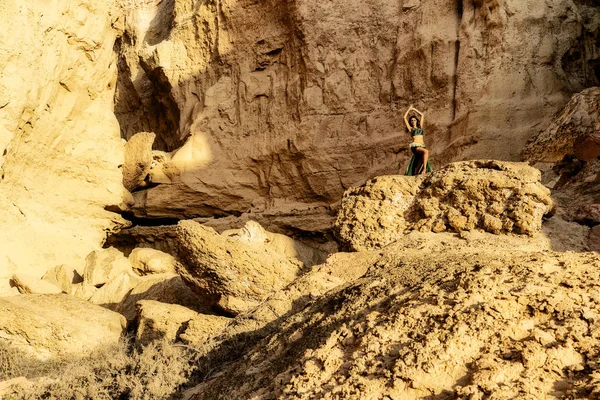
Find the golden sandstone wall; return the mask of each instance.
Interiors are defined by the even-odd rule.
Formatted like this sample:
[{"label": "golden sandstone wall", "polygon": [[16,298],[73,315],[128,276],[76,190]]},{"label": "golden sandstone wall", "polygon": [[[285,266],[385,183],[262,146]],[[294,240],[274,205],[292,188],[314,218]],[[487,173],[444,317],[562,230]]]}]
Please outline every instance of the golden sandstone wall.
[{"label": "golden sandstone wall", "polygon": [[126,223],[116,211],[124,206],[120,166],[123,162],[123,141],[140,132],[156,132],[154,167],[168,172],[144,189],[135,191],[131,210],[136,217],[187,218],[245,214],[280,219],[287,229],[312,232],[330,227],[344,189],[378,175],[399,173],[410,154],[400,116],[410,103],[427,112],[425,139],[438,168],[447,161],[476,158],[518,159],[525,141],[550,125],[552,115],[563,107],[573,93],[598,84],[598,7],[587,1],[453,0],[334,0],[325,2],[313,0],[218,0],[204,1],[158,0],[102,1],[87,0],[7,1],[0,5],[3,33],[0,37],[0,223],[0,275],[7,276],[16,268],[40,271],[57,264],[75,262],[103,243],[105,235]]},{"label": "golden sandstone wall", "polygon": [[119,31],[113,27],[119,20],[118,9],[112,1],[77,0],[23,1],[10,0],[0,3],[0,16],[3,31],[0,41],[0,278],[5,278],[17,269],[39,275],[49,267],[82,259],[92,250],[100,246],[108,231],[125,222],[119,215],[103,210],[107,206],[119,204],[123,193],[119,166],[123,161],[123,144],[119,134],[119,126],[113,112],[113,96],[117,75],[113,45]]},{"label": "golden sandstone wall", "polygon": [[598,9],[589,2],[554,1],[424,1],[354,0],[232,1],[187,2],[172,0],[159,3],[139,0],[127,13],[125,33],[118,43],[120,73],[115,108],[125,138],[144,130],[158,133],[155,149],[171,152],[186,143],[174,157],[180,173],[170,177],[170,183],[136,193],[134,210],[137,216],[166,217],[227,215],[247,212],[286,215],[307,213],[319,206],[324,211],[339,201],[344,189],[378,175],[399,173],[409,156],[407,145],[409,140],[400,117],[411,103],[427,112],[425,141],[433,153],[434,166],[439,168],[448,161],[478,158],[517,160],[526,140],[546,127],[575,91],[598,84]]}]

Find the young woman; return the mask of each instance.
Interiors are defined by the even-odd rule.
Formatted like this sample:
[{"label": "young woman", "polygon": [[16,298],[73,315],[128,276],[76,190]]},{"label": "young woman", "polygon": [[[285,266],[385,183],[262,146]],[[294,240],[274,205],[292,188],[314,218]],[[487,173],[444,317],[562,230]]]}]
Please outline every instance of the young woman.
[{"label": "young woman", "polygon": [[[407,169],[404,175],[412,176],[421,174],[425,172],[431,172],[433,171],[429,163],[429,153],[425,145],[423,137],[423,129],[421,128],[424,124],[424,114],[411,105],[404,115],[404,122],[409,133],[411,133],[412,138],[412,142],[410,145],[410,149],[413,154]],[[420,117],[420,119],[413,115],[409,116],[410,112],[414,110]]]}]

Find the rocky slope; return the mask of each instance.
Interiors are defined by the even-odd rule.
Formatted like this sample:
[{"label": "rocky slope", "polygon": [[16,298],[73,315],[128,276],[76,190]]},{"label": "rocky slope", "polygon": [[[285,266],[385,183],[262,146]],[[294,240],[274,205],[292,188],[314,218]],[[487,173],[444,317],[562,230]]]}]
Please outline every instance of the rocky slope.
[{"label": "rocky slope", "polygon": [[189,393],[191,399],[269,399],[350,398],[373,399],[463,398],[478,399],[492,395],[496,398],[589,398],[597,393],[597,327],[600,308],[596,294],[600,281],[597,269],[600,259],[596,253],[555,253],[540,245],[528,246],[525,239],[502,241],[487,235],[458,238],[445,234],[416,234],[385,249],[380,260],[369,267],[363,278],[329,293],[310,304],[306,308],[279,321],[277,330],[247,349],[243,357],[218,371],[212,377]]},{"label": "rocky slope", "polygon": [[600,216],[597,211],[600,207],[600,138],[598,134],[600,127],[600,89],[596,87],[584,91],[575,95],[564,109],[559,113],[546,130],[535,136],[529,141],[522,154],[523,159],[543,171],[542,180],[546,186],[553,189],[552,193],[557,205],[556,212],[566,220],[577,222],[590,228],[588,239],[588,249],[596,251],[600,251]]}]

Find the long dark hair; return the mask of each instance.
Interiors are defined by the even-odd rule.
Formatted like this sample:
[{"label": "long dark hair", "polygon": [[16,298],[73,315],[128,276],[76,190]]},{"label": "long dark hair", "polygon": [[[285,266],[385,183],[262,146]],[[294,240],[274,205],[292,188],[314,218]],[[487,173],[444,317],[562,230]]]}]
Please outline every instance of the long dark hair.
[{"label": "long dark hair", "polygon": [[412,129],[412,119],[415,119],[417,122],[417,128],[421,128],[420,119],[413,115],[409,117],[409,124],[411,127]]}]

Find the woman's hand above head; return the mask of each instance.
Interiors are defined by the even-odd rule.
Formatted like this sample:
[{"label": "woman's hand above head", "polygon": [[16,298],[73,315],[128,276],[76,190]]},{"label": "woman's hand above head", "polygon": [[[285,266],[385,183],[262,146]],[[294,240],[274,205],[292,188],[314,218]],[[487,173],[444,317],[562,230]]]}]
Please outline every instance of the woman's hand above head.
[{"label": "woman's hand above head", "polygon": [[415,108],[412,109],[420,115],[420,127],[423,128],[424,126],[425,115],[424,113],[420,111]]},{"label": "woman's hand above head", "polygon": [[411,127],[408,120],[408,116],[412,108],[412,104],[407,111],[405,113],[403,118],[405,123],[405,125],[407,129],[410,133],[411,130]]}]

